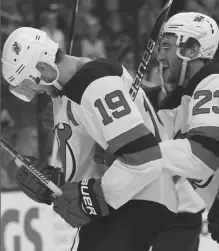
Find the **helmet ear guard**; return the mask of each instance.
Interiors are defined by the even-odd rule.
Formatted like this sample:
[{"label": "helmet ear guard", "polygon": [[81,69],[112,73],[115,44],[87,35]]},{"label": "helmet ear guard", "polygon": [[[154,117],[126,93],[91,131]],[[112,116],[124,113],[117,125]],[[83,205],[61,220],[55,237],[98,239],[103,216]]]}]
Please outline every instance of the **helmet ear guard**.
[{"label": "helmet ear guard", "polygon": [[177,43],[178,47],[181,43],[187,42],[189,38],[192,38],[199,42],[200,46],[200,58],[213,59],[215,53],[217,49],[219,41],[219,29],[217,23],[210,17],[206,15],[198,13],[192,12],[187,13],[180,13],[173,16],[165,23],[162,33],[174,33],[178,38]]},{"label": "helmet ear guard", "polygon": [[[53,64],[49,64],[56,70],[57,74],[56,77],[52,82],[46,82],[39,77],[38,77],[34,79],[35,81],[35,83],[46,86],[54,86],[60,91],[62,90],[62,86],[58,83],[58,81],[60,74],[58,68],[55,63],[51,63]],[[38,69],[37,71],[39,72]]]}]

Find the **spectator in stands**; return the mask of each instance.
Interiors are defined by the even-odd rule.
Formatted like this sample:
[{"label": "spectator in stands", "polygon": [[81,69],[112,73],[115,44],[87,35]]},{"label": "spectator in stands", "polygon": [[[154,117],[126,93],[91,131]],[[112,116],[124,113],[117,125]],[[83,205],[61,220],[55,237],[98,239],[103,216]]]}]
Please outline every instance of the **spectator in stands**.
[{"label": "spectator in stands", "polygon": [[[122,57],[121,56],[120,62],[128,71],[133,78],[134,78],[136,74],[134,62],[135,62],[134,58],[135,56],[133,51],[134,50],[130,48],[128,49],[127,49]],[[154,84],[146,80],[147,76],[147,74],[146,73],[144,77],[141,82],[142,88],[150,86],[154,86],[152,85]]]},{"label": "spectator in stands", "polygon": [[37,157],[38,155],[38,143],[37,128],[34,126],[26,126],[20,130],[18,135],[17,136],[16,145],[15,143],[15,148],[23,155],[29,156],[33,156]]},{"label": "spectator in stands", "polygon": [[105,30],[104,39],[106,42],[107,54],[109,58],[117,59],[120,60],[120,56],[121,58],[123,53],[124,55],[124,51],[130,50],[132,46],[132,42],[130,37],[126,31],[124,26],[120,15],[116,12],[112,12],[110,13],[109,14],[109,18],[107,22],[107,26]]},{"label": "spectator in stands", "polygon": [[[18,188],[17,184],[15,183],[13,178],[13,174],[15,170],[15,167],[13,163],[14,168],[12,170],[10,167],[11,163],[14,162],[13,157],[6,151],[1,146],[0,148],[0,157],[1,155],[0,162],[0,177],[1,187],[1,191],[4,191],[17,190]],[[1,137],[2,137],[12,145],[14,145],[16,138],[16,134],[13,127],[10,126],[10,123],[6,123],[6,121],[2,121],[1,119]]]},{"label": "spectator in stands", "polygon": [[42,18],[43,24],[40,29],[46,32],[48,36],[59,44],[59,48],[66,50],[65,39],[64,33],[59,29],[57,28],[58,24],[58,17],[57,12],[50,9],[48,9],[43,13]]},{"label": "spectator in stands", "polygon": [[1,101],[0,118],[1,124],[0,129],[1,127],[1,132],[4,132],[12,129],[13,130],[15,126],[15,121],[13,115],[13,113],[12,115],[9,108],[8,110],[8,102],[10,102],[7,93],[8,95],[8,90],[4,87],[6,87],[4,79],[1,79],[1,83],[3,84],[1,87]]},{"label": "spectator in stands", "polygon": [[76,23],[75,27],[76,35],[81,39],[87,36],[88,32],[88,23],[90,19],[93,19],[97,17],[93,15],[92,11],[94,6],[92,1],[88,0],[84,0],[86,1],[79,1],[78,13],[77,14],[76,19]]},{"label": "spectator in stands", "polygon": [[215,19],[219,26],[219,1],[217,0],[186,0],[186,4],[185,5],[186,11],[190,11],[202,13],[210,16]]},{"label": "spectator in stands", "polygon": [[29,27],[33,27],[34,25],[33,8],[31,1],[25,0],[18,0],[16,3],[16,7],[21,18],[21,21],[20,26]]},{"label": "spectator in stands", "polygon": [[2,165],[2,163],[0,163],[0,177],[1,187],[1,191],[7,191],[14,190],[18,190],[18,187],[16,183],[11,179],[10,178],[7,171]]},{"label": "spectator in stands", "polygon": [[136,72],[135,70],[134,61],[135,61],[134,58],[134,54],[133,50],[130,50],[126,51],[126,52],[121,59],[120,62],[128,71],[132,77],[134,77]]},{"label": "spectator in stands", "polygon": [[69,32],[68,22],[71,18],[72,12],[71,8],[70,8],[62,2],[58,2],[60,3],[51,3],[48,8],[49,10],[50,11],[56,13],[57,17],[57,28],[63,32],[65,37],[67,37]]},{"label": "spectator in stands", "polygon": [[101,27],[98,19],[90,16],[88,20],[87,19],[88,25],[88,32],[87,37],[83,38],[81,41],[81,56],[86,57],[88,57],[94,59],[100,57],[106,58],[106,51],[105,44],[103,40],[99,38],[99,32],[100,34]]}]

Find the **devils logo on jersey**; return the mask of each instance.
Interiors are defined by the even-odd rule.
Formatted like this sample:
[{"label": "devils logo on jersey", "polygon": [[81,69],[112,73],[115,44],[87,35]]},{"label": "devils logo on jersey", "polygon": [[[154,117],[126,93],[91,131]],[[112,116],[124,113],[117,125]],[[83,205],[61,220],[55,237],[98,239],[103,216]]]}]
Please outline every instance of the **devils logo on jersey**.
[{"label": "devils logo on jersey", "polygon": [[66,174],[66,165],[67,151],[69,155],[70,154],[72,161],[72,171],[70,176],[68,180],[69,182],[74,177],[76,169],[76,162],[74,154],[72,150],[68,141],[71,137],[72,136],[72,132],[71,128],[68,124],[64,123],[59,123],[56,127],[57,136],[59,140],[59,146],[62,163],[65,174]]},{"label": "devils logo on jersey", "polygon": [[19,55],[19,54],[21,50],[21,45],[17,42],[15,41],[12,47],[12,51],[17,55]]}]

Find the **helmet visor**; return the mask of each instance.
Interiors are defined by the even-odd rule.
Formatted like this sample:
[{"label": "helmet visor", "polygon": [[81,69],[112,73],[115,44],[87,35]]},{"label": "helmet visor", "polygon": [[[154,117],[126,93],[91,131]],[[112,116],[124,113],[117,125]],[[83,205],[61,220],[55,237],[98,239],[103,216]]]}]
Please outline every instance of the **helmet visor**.
[{"label": "helmet visor", "polygon": [[36,85],[33,81],[29,79],[25,79],[18,85],[14,87],[15,86],[10,85],[9,87],[9,91],[14,95],[20,99],[26,102],[30,102],[35,96],[37,91],[31,88],[31,84],[35,84]]}]

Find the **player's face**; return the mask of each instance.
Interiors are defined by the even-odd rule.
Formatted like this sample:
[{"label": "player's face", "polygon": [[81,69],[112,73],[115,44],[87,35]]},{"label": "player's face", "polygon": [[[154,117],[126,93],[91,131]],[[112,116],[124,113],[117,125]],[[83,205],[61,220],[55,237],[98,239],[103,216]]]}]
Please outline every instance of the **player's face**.
[{"label": "player's face", "polygon": [[24,89],[25,87],[30,89],[34,92],[38,94],[45,92],[46,92],[47,88],[46,86],[43,86],[35,83],[35,82],[28,79],[24,81],[23,84]]},{"label": "player's face", "polygon": [[177,49],[176,43],[177,39],[175,36],[171,35],[164,35],[164,36],[160,42],[158,50],[158,60],[162,65],[162,73],[165,84],[166,83],[177,85],[180,79],[181,70],[182,66],[182,59],[181,59],[176,55]]},{"label": "player's face", "polygon": [[9,90],[16,96],[21,99],[25,101],[30,101],[34,98],[37,93],[39,94],[40,93],[47,92],[45,88],[45,87],[35,83],[33,80],[28,79],[24,79],[19,85],[15,87],[11,86],[9,86]]},{"label": "player's face", "polygon": [[[25,100],[32,100],[36,94],[47,93],[48,95],[52,95],[53,90],[51,86],[47,86],[38,84],[33,80],[29,79],[25,79],[16,87],[9,87],[10,91],[15,95]],[[56,79],[57,75],[57,71],[51,66],[44,62],[38,62],[36,66],[36,68],[40,71],[41,75],[41,79],[48,83],[49,83]]]}]

